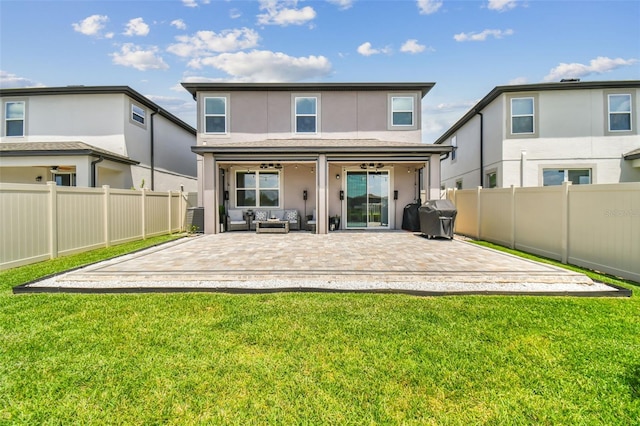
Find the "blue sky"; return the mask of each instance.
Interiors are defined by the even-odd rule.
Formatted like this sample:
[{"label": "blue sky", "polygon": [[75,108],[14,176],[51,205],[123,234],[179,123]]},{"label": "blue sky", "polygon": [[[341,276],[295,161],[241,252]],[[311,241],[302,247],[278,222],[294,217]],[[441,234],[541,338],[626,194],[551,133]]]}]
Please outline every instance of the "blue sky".
[{"label": "blue sky", "polygon": [[187,81],[306,82],[436,82],[436,86],[423,100],[423,142],[432,142],[496,85],[558,81],[562,78],[580,78],[584,81],[640,79],[640,0],[549,0],[329,0],[308,1],[244,0],[142,0],[138,1],[0,0],[0,86],[6,87],[86,85],[128,85],[194,126],[196,104],[178,83]]}]

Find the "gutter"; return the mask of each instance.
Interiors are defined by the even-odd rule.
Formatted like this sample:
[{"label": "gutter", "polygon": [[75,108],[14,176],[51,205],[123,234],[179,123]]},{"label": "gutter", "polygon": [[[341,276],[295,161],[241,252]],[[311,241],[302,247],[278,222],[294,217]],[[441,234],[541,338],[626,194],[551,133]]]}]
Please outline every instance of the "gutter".
[{"label": "gutter", "polygon": [[480,137],[479,139],[480,145],[479,149],[480,153],[479,158],[480,156],[480,186],[484,187],[483,182],[484,179],[483,168],[484,159],[483,161],[484,142],[483,131],[484,124],[483,115],[478,109],[476,112],[480,117]]},{"label": "gutter", "polygon": [[104,161],[104,157],[99,155],[98,159],[95,160],[91,162],[91,187],[96,187],[97,176],[96,175],[96,164],[100,163],[100,162]]},{"label": "gutter", "polygon": [[154,174],[155,176],[155,169],[154,144],[155,140],[154,135],[154,116],[160,111],[158,110],[151,112],[150,119],[150,171],[151,175],[150,182],[151,187],[150,188],[153,192],[155,183]]}]

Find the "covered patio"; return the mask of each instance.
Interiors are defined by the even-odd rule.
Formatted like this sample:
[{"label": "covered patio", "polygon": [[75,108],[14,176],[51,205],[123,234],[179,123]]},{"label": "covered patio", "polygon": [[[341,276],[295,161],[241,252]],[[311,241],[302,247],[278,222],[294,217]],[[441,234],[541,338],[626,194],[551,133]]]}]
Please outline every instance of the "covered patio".
[{"label": "covered patio", "polygon": [[[302,228],[320,234],[327,234],[330,229],[330,218],[336,229],[351,230],[394,230],[401,229],[403,207],[417,200],[440,199],[440,158],[450,151],[452,147],[419,143],[382,141],[375,139],[273,139],[248,142],[211,141],[191,148],[199,157],[199,205],[204,207],[205,221],[204,232],[209,235],[224,231],[222,213],[234,209],[252,212],[257,209],[297,210],[303,221]],[[313,227],[303,226],[312,216],[315,223]]]}]

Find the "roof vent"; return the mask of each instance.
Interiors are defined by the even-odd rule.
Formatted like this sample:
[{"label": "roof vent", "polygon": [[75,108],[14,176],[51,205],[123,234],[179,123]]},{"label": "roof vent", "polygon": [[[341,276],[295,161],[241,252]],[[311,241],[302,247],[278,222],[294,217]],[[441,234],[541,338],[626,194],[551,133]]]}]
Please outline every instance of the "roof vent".
[{"label": "roof vent", "polygon": [[561,83],[574,82],[580,82],[580,79],[578,78],[570,78],[566,79],[561,79],[560,81]]}]

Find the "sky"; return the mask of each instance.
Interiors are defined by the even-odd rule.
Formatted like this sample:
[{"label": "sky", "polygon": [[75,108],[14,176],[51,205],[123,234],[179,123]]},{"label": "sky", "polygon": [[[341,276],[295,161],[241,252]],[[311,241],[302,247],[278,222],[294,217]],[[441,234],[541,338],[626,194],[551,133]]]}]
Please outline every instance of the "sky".
[{"label": "sky", "polygon": [[436,84],[423,100],[423,142],[432,143],[495,86],[559,81],[564,78],[579,78],[583,81],[640,79],[640,0],[329,0],[140,0],[136,1],[114,0],[0,0],[0,87],[124,85],[132,88],[195,127],[196,104],[180,82],[427,82]]}]

